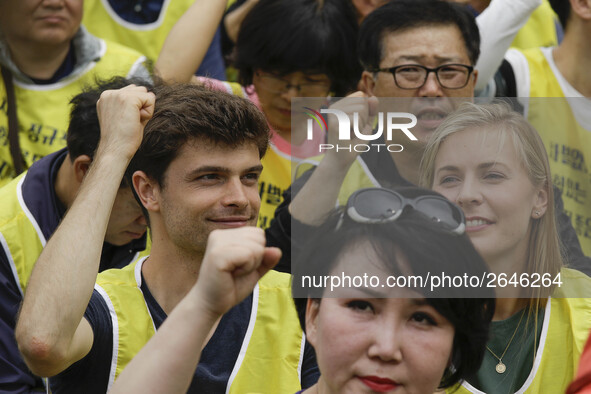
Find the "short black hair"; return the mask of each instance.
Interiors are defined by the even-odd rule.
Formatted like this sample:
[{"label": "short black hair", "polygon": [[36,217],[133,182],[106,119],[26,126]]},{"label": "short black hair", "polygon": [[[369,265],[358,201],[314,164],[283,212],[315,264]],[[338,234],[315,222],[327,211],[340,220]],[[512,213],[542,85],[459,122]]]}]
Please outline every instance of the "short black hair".
[{"label": "short black hair", "polygon": [[462,36],[471,65],[476,65],[480,52],[480,34],[474,17],[466,7],[452,2],[441,0],[394,0],[376,9],[365,18],[361,25],[357,44],[360,62],[367,71],[378,68],[384,55],[382,46],[384,39],[388,34],[408,29],[429,26],[451,25],[457,26]]},{"label": "short black hair", "polygon": [[331,82],[331,91],[339,97],[355,90],[362,70],[357,58],[355,45],[358,31],[358,27],[352,4],[347,1],[337,0],[262,0],[253,7],[242,23],[236,45],[235,66],[239,71],[239,81],[244,87],[252,84],[254,71],[258,70],[286,74],[296,71],[327,74]]},{"label": "short black hair", "polygon": [[[424,277],[427,272],[432,273],[443,272],[448,275],[481,275],[488,272],[486,264],[474,247],[466,234],[458,235],[443,228],[425,216],[413,210],[405,211],[396,221],[376,224],[364,224],[355,222],[340,210],[335,210],[322,226],[302,236],[306,238],[305,248],[294,253],[293,276],[292,285],[295,290],[303,275],[313,275],[320,278],[330,274],[342,256],[361,244],[369,244],[391,272],[396,275],[418,275]],[[484,356],[490,325],[495,307],[494,293],[488,289],[478,293],[484,298],[463,297],[470,288],[454,289],[447,292],[445,297],[429,298],[428,289],[422,290],[428,304],[432,306],[454,326],[455,332],[452,349],[452,367],[447,369],[440,384],[441,388],[448,387],[477,372]],[[406,187],[392,189],[407,198],[429,195],[443,196],[433,191],[417,187]],[[306,298],[294,298],[301,326],[305,331]],[[403,256],[408,263],[411,273],[402,273],[398,256]],[[310,298],[316,298],[316,289],[306,288]],[[295,244],[303,244],[296,234],[291,233]]]},{"label": "short black hair", "polygon": [[566,32],[569,16],[570,18],[571,9],[570,0],[548,0],[553,10],[556,14],[563,28]]},{"label": "short black hair", "polygon": [[145,87],[151,90],[152,86],[151,82],[138,78],[128,78],[117,76],[110,79],[102,80],[99,79],[95,80],[93,85],[85,87],[82,92],[73,97],[70,102],[71,106],[70,119],[66,138],[67,150],[72,161],[83,154],[93,158],[99,143],[100,137],[100,128],[97,111],[97,101],[99,100],[101,93],[107,90],[116,90],[132,84]]}]

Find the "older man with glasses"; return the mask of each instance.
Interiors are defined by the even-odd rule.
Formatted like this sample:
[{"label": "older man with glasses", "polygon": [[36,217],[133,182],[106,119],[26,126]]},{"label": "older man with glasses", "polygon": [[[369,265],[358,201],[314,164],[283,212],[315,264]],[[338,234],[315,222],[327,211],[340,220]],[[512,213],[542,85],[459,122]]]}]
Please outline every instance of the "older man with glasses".
[{"label": "older man with glasses", "polygon": [[[277,269],[290,270],[290,254],[285,252],[291,248],[291,235],[290,231],[291,215],[303,223],[315,225],[321,223],[327,212],[333,208],[342,184],[352,180],[349,169],[362,169],[354,177],[358,180],[362,178],[373,179],[382,186],[405,186],[418,183],[418,168],[423,149],[430,135],[443,118],[438,106],[456,97],[473,97],[478,72],[473,69],[479,54],[480,36],[474,18],[465,8],[455,4],[436,0],[400,0],[385,4],[367,16],[361,26],[358,39],[358,49],[359,59],[364,68],[359,85],[364,93],[359,92],[352,95],[360,97],[372,96],[381,97],[410,98],[398,103],[414,106],[407,111],[417,115],[417,125],[411,131],[418,139],[412,142],[402,133],[393,133],[391,143],[404,145],[404,150],[390,153],[385,148],[378,152],[356,153],[330,151],[315,169],[302,175],[284,195],[285,202],[275,211],[275,219],[267,233],[268,242],[281,247],[284,251],[283,257]],[[345,100],[335,105],[347,110]],[[292,189],[298,195],[290,205]],[[370,109],[366,105],[360,111],[366,115]],[[431,103],[428,107],[423,106],[427,101]],[[378,104],[370,98],[369,103]]]},{"label": "older man with glasses", "polygon": [[[319,225],[338,200],[346,201],[345,195],[360,187],[374,186],[391,187],[418,184],[420,161],[427,142],[435,129],[458,103],[472,99],[478,72],[473,68],[479,58],[480,36],[474,18],[465,8],[456,4],[437,0],[399,0],[388,3],[371,13],[361,25],[358,42],[359,59],[364,68],[360,84],[363,91],[352,95],[360,97],[370,96],[396,98],[396,111],[404,110],[416,115],[417,123],[411,130],[417,141],[410,140],[404,133],[393,133],[390,143],[403,145],[404,149],[393,152],[383,149],[377,152],[370,151],[363,153],[329,150],[313,171],[308,171],[298,178],[284,196],[285,202],[275,211],[275,218],[267,232],[267,243],[283,248],[283,257],[276,269],[287,271],[291,269],[290,252],[292,241],[291,217],[298,219],[293,224]],[[556,200],[561,237],[566,247],[571,266],[588,273],[591,269],[591,262],[581,254],[574,230],[563,210],[561,198]],[[365,105],[340,103],[334,105],[345,111],[359,111],[360,118],[367,118],[388,100],[382,100],[382,105],[370,98]],[[292,193],[298,195],[291,201]]]}]

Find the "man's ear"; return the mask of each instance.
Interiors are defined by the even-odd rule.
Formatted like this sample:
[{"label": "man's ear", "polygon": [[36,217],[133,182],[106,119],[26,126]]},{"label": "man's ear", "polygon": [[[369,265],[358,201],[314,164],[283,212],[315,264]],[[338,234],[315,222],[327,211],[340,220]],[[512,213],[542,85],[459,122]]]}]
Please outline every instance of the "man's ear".
[{"label": "man's ear", "polygon": [[358,85],[358,88],[369,96],[374,96],[375,82],[374,78],[374,74],[368,71],[363,71],[362,74],[360,81]]},{"label": "man's ear", "polygon": [[72,166],[74,170],[75,178],[78,184],[82,183],[84,177],[88,171],[91,163],[92,163],[92,159],[87,155],[80,155],[73,160]]},{"label": "man's ear", "polygon": [[306,338],[311,345],[315,347],[317,339],[317,319],[319,311],[320,305],[320,300],[316,299],[308,298],[306,307],[305,320],[306,334]]},{"label": "man's ear", "polygon": [[154,212],[159,211],[160,189],[156,181],[149,177],[142,171],[136,171],[132,176],[132,185],[142,205],[150,212]]}]

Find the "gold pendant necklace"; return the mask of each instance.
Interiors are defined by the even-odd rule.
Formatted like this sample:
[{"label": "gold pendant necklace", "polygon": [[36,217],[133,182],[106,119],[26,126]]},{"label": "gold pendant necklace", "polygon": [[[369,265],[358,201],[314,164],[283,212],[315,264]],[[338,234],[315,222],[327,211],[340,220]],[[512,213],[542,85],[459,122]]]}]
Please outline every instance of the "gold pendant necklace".
[{"label": "gold pendant necklace", "polygon": [[517,326],[511,338],[500,357],[495,354],[487,345],[486,348],[498,361],[498,363],[495,367],[496,372],[500,374],[503,374],[506,370],[506,366],[502,361],[502,359],[510,346],[520,326],[523,316],[525,313],[525,309],[524,309],[521,316]]}]

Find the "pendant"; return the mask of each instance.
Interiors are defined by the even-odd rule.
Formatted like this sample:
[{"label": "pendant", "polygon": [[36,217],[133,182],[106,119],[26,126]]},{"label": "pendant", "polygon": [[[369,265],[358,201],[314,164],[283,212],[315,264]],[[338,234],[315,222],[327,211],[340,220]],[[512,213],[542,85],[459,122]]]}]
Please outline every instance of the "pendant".
[{"label": "pendant", "polygon": [[506,371],[506,367],[505,364],[501,363],[503,362],[499,360],[499,362],[496,366],[495,369],[497,373],[501,374],[505,372]]}]

